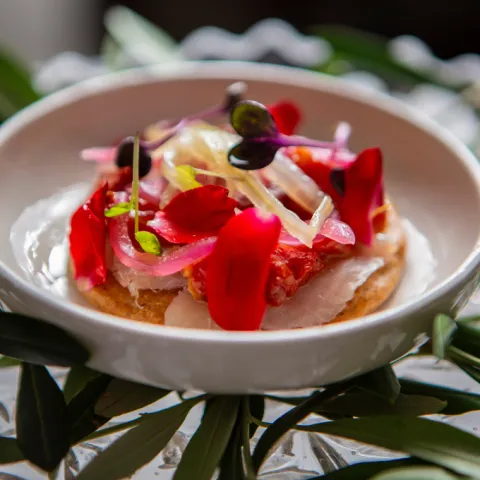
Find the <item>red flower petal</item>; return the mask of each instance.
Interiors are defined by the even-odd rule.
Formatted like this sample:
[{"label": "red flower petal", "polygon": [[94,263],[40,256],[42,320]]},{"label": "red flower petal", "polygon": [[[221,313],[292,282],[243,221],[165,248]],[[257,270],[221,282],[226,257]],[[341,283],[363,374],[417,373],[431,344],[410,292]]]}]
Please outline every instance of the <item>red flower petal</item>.
[{"label": "red flower petal", "polygon": [[162,212],[157,213],[155,219],[147,224],[161,236],[172,243],[190,243],[206,237],[215,235],[235,214],[234,210],[238,206],[238,202],[228,196],[228,190],[222,186],[206,185],[181,193],[172,199]]},{"label": "red flower petal", "polygon": [[301,113],[299,108],[293,103],[289,101],[283,101],[267,106],[277,125],[279,132],[286,135],[291,135],[294,133],[301,121]]},{"label": "red flower petal", "polygon": [[97,285],[105,284],[107,272],[105,254],[106,230],[106,224],[104,214],[106,199],[106,195],[108,186],[105,182],[98,190],[94,192],[90,199],[73,214],[71,221],[71,231],[69,236],[70,246],[70,252],[73,262],[75,279],[84,289],[89,289]]},{"label": "red flower petal", "polygon": [[220,232],[213,251],[208,260],[206,284],[206,289],[209,311],[212,318],[221,328],[228,330],[257,330],[260,326],[266,307],[266,288],[271,262],[271,256],[278,242],[281,229],[281,223],[278,217],[270,214],[266,214],[255,208],[251,208],[230,219]]},{"label": "red flower petal", "polygon": [[348,167],[345,171],[345,195],[339,205],[339,209],[342,220],[348,224],[353,230],[358,241],[369,246],[372,244],[375,231],[374,226],[373,211],[384,204],[382,160],[382,155],[380,149],[376,148],[372,148],[364,151],[359,154],[355,162]]}]

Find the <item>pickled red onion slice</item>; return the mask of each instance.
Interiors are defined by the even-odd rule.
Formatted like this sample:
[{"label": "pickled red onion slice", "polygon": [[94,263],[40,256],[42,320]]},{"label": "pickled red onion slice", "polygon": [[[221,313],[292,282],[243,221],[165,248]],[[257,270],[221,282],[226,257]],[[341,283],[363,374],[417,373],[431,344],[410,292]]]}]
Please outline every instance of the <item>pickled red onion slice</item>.
[{"label": "pickled red onion slice", "polygon": [[[128,223],[129,225],[129,216],[126,214],[109,218],[109,239],[114,253],[118,259],[123,265],[146,274],[154,276],[164,276],[173,274],[182,270],[186,267],[201,260],[209,255],[213,250],[216,240],[213,236],[180,248],[167,251],[161,256],[157,257],[150,254],[140,252],[136,250],[129,234]],[[126,201],[126,194],[116,195],[116,201],[121,202]]]},{"label": "pickled red onion slice", "polygon": [[[313,240],[313,244],[322,241],[324,237],[326,237],[342,245],[351,245],[355,244],[355,234],[349,225],[337,219],[329,217],[325,222],[317,235]],[[303,245],[298,239],[289,234],[283,229],[279,241],[280,243],[292,246]]]}]

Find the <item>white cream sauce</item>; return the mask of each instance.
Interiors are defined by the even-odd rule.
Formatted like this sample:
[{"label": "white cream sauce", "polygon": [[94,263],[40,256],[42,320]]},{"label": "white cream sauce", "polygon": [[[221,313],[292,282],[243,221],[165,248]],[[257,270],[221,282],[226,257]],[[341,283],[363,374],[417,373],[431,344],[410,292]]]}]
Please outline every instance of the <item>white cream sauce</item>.
[{"label": "white cream sauce", "polygon": [[[24,273],[31,281],[56,295],[78,303],[84,303],[68,274],[68,237],[70,216],[88,195],[91,185],[83,183],[73,185],[26,208],[12,226],[10,233],[11,246],[16,260]],[[355,261],[351,259],[346,260],[343,268],[321,273],[282,306],[268,308],[262,327],[268,329],[303,327],[328,322],[342,310],[344,305],[352,298],[355,290],[372,273],[383,265],[383,258],[374,254]],[[409,220],[402,220],[402,225],[407,237],[407,265],[400,285],[384,308],[404,302],[424,293],[435,279],[437,263],[427,238]],[[166,324],[194,328],[217,328],[209,316],[206,304],[195,300],[187,293],[181,292],[167,309],[165,320]],[[154,285],[151,278],[133,278],[115,263],[116,277],[134,294],[141,288],[175,288],[184,285],[184,279],[177,275],[162,279]],[[392,229],[379,245],[388,249],[392,240],[402,229]],[[315,289],[315,296],[309,293],[310,289]]]}]

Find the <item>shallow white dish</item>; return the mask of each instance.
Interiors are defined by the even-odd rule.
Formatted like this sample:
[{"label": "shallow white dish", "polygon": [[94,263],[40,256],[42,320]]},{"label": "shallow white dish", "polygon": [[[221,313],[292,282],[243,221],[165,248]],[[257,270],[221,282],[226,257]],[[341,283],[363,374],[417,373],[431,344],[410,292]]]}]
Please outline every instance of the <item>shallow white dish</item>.
[{"label": "shallow white dish", "polygon": [[[309,72],[284,67],[224,62],[220,63],[190,63],[168,68],[148,68],[104,77],[75,86],[42,100],[14,117],[0,129],[0,202],[2,206],[0,237],[0,297],[10,309],[41,318],[71,332],[93,352],[89,365],[103,372],[149,384],[176,389],[196,389],[214,392],[254,392],[324,385],[377,367],[406,353],[428,332],[434,314],[456,312],[469,299],[479,281],[480,251],[480,168],[472,153],[447,132],[390,98],[362,91],[340,81]],[[383,148],[387,191],[410,226],[422,234],[409,250],[407,273],[395,296],[382,311],[357,320],[310,329],[245,333],[198,330],[149,325],[110,316],[91,309],[65,281],[61,244],[68,217],[88,190],[93,173],[92,165],[81,161],[78,154],[83,147],[106,144],[123,135],[130,134],[163,117],[178,117],[216,103],[226,84],[242,79],[249,83],[249,97],[266,103],[283,98],[293,98],[305,112],[304,133],[315,138],[330,137],[336,122],[346,120],[353,126],[352,148],[356,150],[377,145]]]}]

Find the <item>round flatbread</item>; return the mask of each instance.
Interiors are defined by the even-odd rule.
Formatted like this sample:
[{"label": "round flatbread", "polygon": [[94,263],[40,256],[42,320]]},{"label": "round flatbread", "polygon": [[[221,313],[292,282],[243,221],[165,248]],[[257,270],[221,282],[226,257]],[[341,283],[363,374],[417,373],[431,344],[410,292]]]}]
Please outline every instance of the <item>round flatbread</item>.
[{"label": "round flatbread", "polygon": [[[354,296],[346,305],[344,309],[329,323],[345,321],[364,316],[375,311],[381,307],[394,291],[401,279],[405,264],[406,248],[406,238],[400,225],[395,213],[391,212],[388,218],[397,218],[395,227],[397,231],[392,240],[388,252],[380,253],[384,260],[384,265],[376,271],[361,285],[356,290]],[[166,310],[179,291],[179,289],[166,291],[140,290],[137,296],[133,296],[128,289],[119,284],[111,272],[108,273],[106,284],[95,287],[89,291],[82,292],[87,301],[96,308],[104,312],[117,316],[154,324],[163,324]],[[379,256],[379,252],[376,252],[375,256]]]}]

